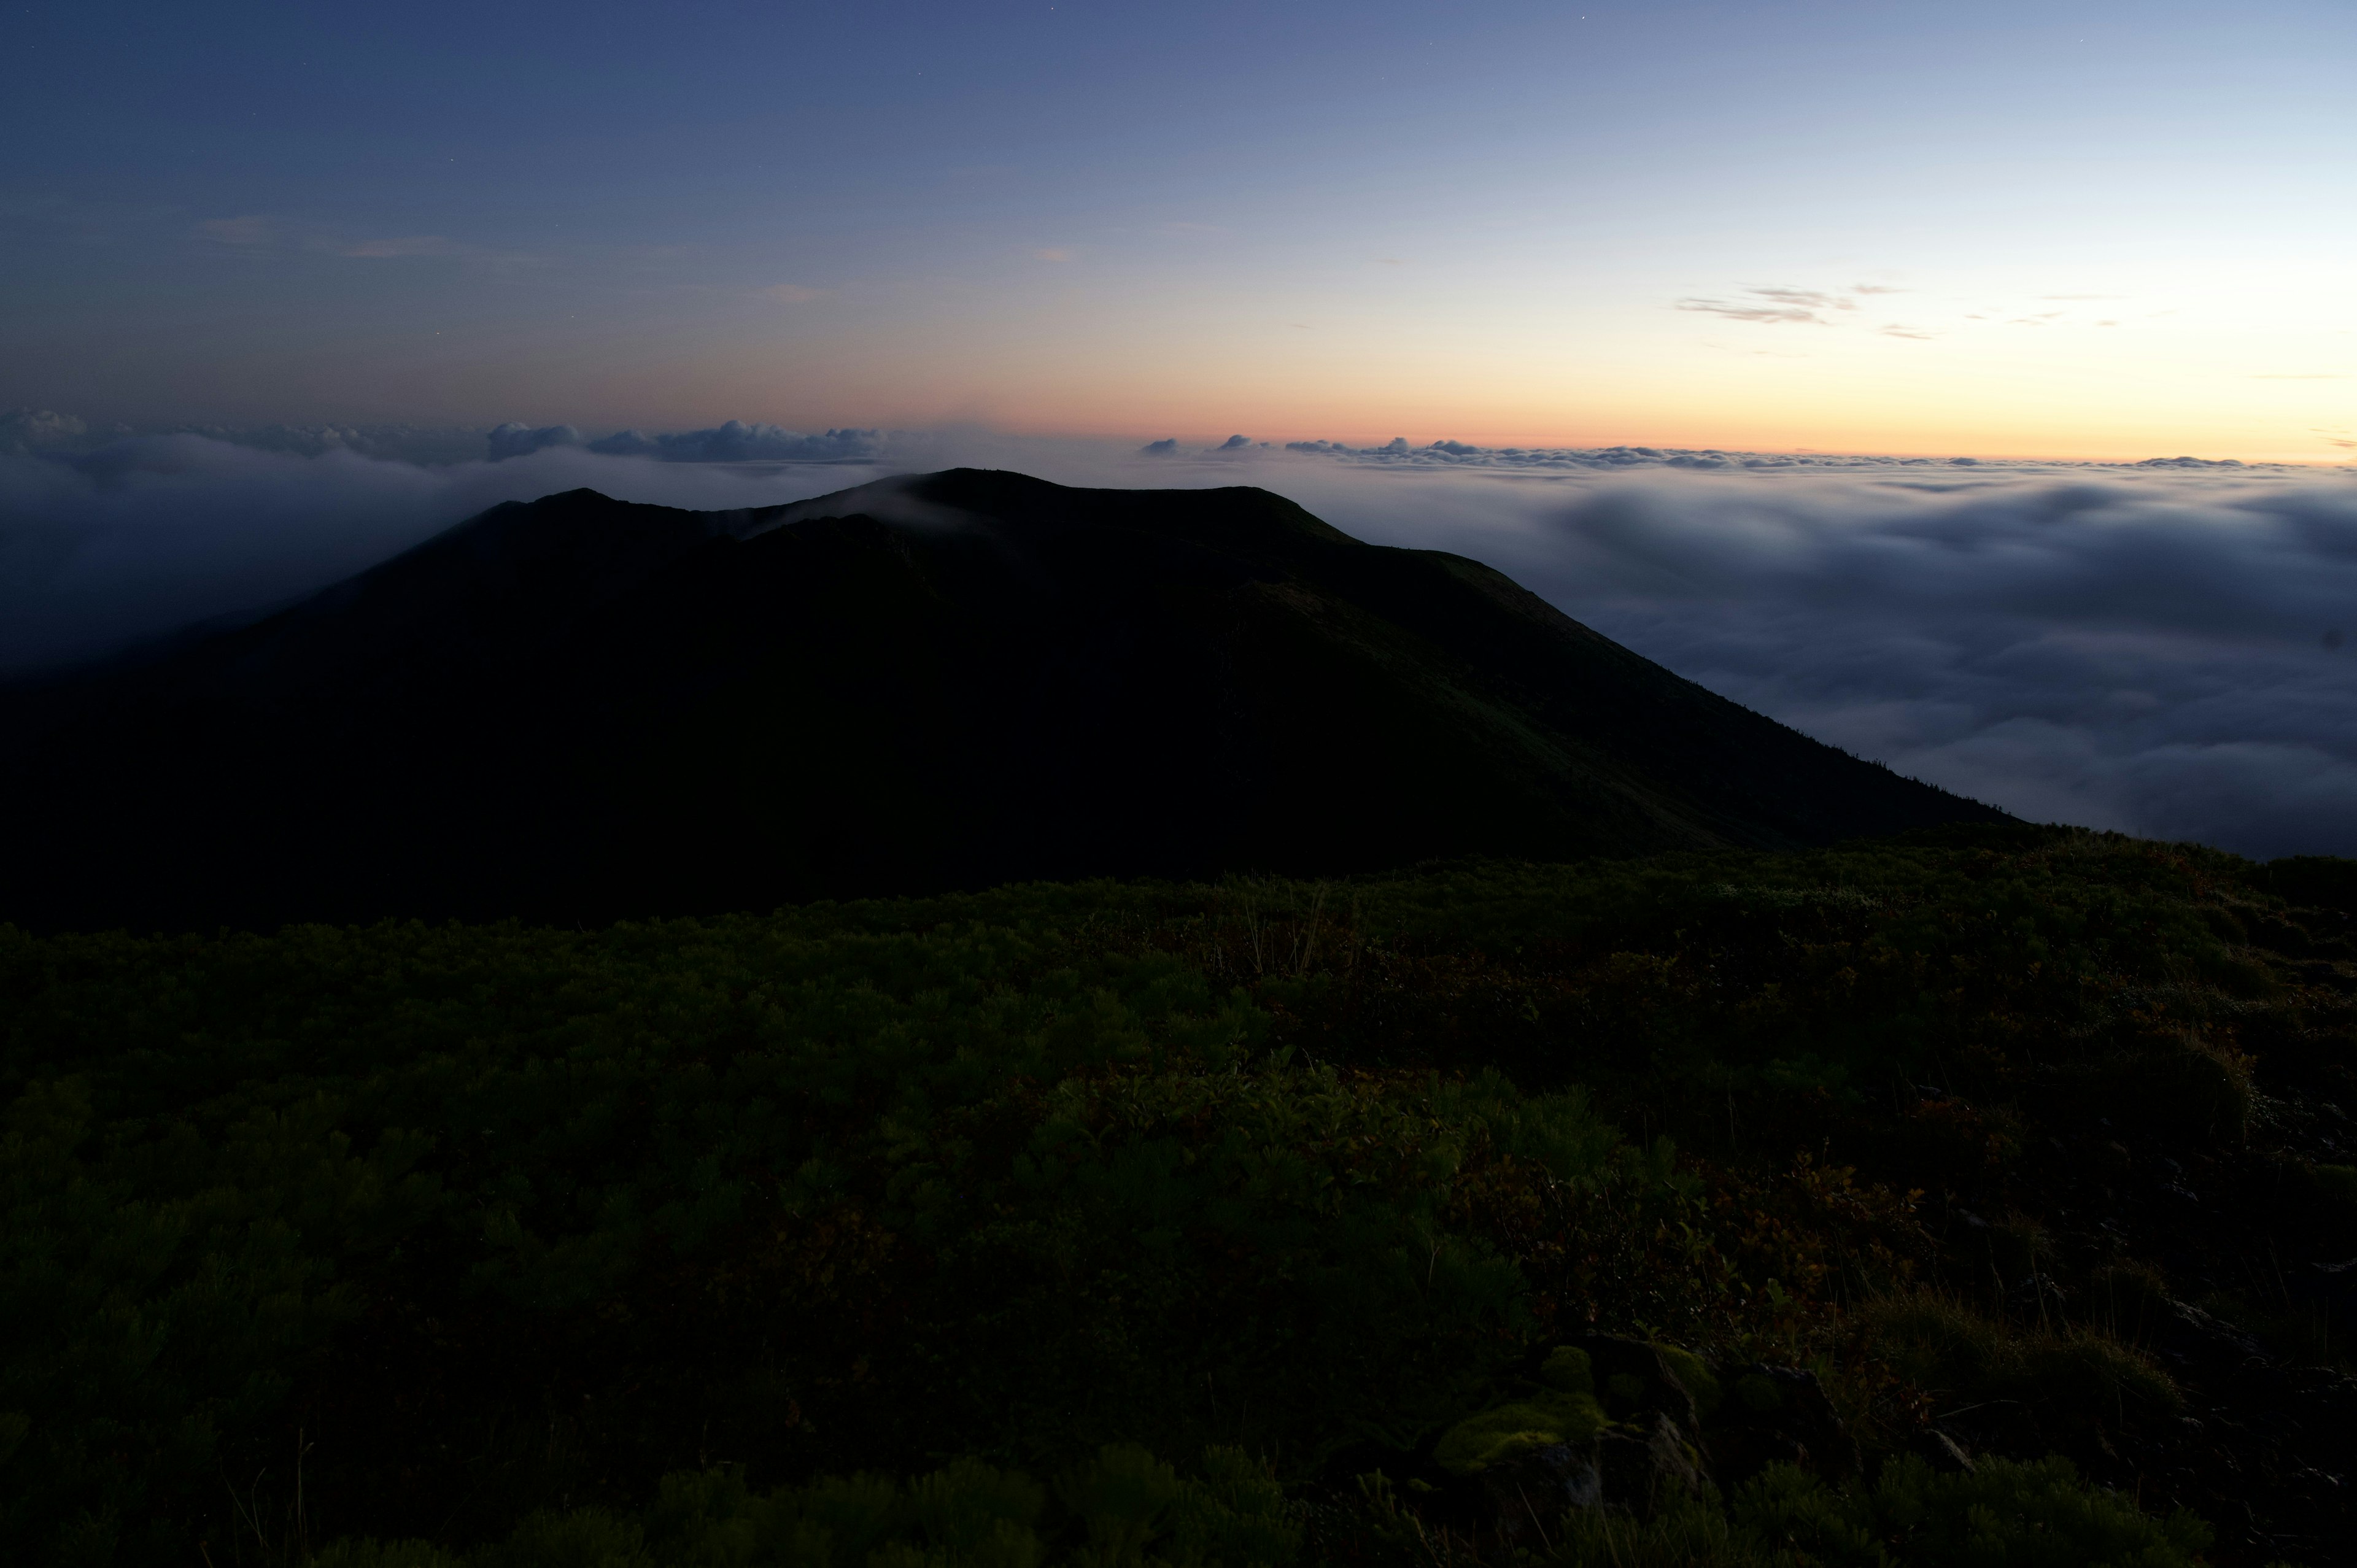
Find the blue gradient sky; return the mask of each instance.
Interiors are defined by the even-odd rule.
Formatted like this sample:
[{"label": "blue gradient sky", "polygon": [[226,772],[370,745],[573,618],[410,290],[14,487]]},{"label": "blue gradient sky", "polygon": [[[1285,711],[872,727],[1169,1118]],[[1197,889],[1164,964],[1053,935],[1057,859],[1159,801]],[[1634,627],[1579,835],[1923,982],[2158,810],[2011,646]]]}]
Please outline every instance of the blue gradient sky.
[{"label": "blue gradient sky", "polygon": [[0,60],[0,399],[107,423],[304,421],[695,425],[736,416],[806,426],[984,422],[1017,431],[1593,444],[2344,461],[2357,449],[2357,5],[2306,0],[2246,5],[2063,4],[1137,5],[12,5]]}]

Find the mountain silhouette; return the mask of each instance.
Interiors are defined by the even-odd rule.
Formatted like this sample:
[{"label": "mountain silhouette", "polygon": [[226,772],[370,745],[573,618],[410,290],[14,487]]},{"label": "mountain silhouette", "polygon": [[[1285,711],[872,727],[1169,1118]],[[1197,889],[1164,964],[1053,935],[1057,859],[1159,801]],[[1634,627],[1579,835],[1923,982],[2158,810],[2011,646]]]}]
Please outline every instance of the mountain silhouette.
[{"label": "mountain silhouette", "polygon": [[765,510],[703,513],[621,502],[587,489],[495,508],[287,610],[0,696],[0,789],[13,828],[0,879],[0,918],[39,927],[208,927],[403,916],[592,920],[1102,875],[1191,876],[1243,869],[1338,874],[1469,854],[1552,859],[1722,846],[1788,847],[2004,815],[1852,757],[1707,692],[1568,618],[1495,571],[1454,554],[1367,545],[1260,489],[1132,491],[1063,488],[1014,473],[958,468]]}]

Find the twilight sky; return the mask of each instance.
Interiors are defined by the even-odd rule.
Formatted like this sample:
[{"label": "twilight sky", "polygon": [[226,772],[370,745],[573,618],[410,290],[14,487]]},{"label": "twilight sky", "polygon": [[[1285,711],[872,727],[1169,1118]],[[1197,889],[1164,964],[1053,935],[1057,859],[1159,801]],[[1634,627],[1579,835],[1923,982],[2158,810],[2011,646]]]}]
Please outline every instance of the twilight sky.
[{"label": "twilight sky", "polygon": [[0,55],[0,403],[136,425],[304,422],[691,427],[738,416],[797,427],[984,424],[1017,433],[1659,446],[2117,458],[2178,456],[2338,463],[2357,451],[2357,8],[2345,0],[1741,3],[1195,5],[649,3],[323,5],[18,0]]}]

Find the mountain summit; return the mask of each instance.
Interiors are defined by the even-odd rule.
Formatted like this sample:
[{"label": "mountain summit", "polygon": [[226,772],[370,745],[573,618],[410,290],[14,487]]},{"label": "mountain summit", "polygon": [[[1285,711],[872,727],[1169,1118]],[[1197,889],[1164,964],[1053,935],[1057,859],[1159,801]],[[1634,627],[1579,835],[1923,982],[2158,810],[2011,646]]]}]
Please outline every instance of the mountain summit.
[{"label": "mountain summit", "polygon": [[957,468],[770,509],[696,514],[576,491],[498,507],[290,609],[111,666],[5,693],[0,783],[15,829],[0,880],[0,918],[47,926],[256,924],[398,915],[594,919],[1052,878],[1269,870],[1340,874],[1464,854],[1555,859],[1707,846],[1789,847],[2003,814],[1856,759],[1707,692],[1569,619],[1495,571],[1454,554],[1366,545],[1260,489],[1131,491],[1064,488],[1013,473]]}]

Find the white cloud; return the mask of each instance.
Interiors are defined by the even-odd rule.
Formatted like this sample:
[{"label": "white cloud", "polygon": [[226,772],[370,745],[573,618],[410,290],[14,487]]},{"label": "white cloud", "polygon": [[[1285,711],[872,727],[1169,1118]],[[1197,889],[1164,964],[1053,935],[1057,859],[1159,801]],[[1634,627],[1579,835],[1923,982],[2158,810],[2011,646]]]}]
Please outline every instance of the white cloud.
[{"label": "white cloud", "polygon": [[841,462],[873,458],[878,453],[881,432],[873,429],[836,428],[808,435],[771,424],[731,420],[719,426],[686,432],[653,435],[628,429],[587,444],[589,451],[603,455],[647,456],[668,462]]},{"label": "white cloud", "polygon": [[1330,479],[1277,486],[1341,527],[1391,542],[1438,544],[1495,564],[1586,623],[1704,684],[1849,750],[2031,817],[2211,842],[2252,854],[2357,852],[2357,482],[2328,472],[2202,467],[1972,465],[1947,479],[1885,459],[1797,459],[1782,467],[1680,472],[1669,453],[1615,476],[1573,468],[1537,487],[1474,456],[1447,476],[1351,455]]},{"label": "white cloud", "polygon": [[533,452],[558,446],[576,446],[584,444],[581,433],[571,425],[556,425],[535,428],[521,422],[509,422],[491,430],[488,436],[488,461],[498,462],[527,456]]},{"label": "white cloud", "polygon": [[88,427],[81,419],[42,409],[18,408],[0,412],[0,453],[23,455],[71,443],[86,435]]}]

